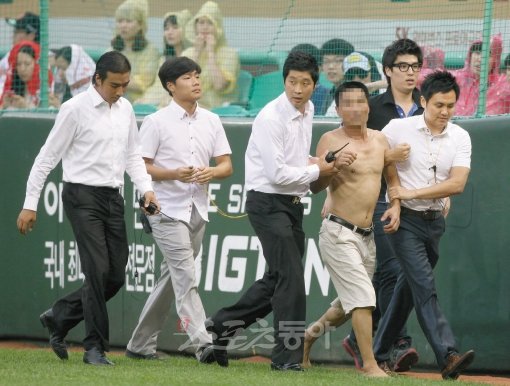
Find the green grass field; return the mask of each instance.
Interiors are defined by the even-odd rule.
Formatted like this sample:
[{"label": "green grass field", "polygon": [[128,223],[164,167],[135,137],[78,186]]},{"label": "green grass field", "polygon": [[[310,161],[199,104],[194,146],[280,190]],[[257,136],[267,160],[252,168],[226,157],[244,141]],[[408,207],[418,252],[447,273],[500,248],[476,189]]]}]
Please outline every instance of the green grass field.
[{"label": "green grass field", "polygon": [[[229,368],[222,368],[214,364],[210,365],[200,364],[192,357],[170,356],[158,361],[143,361],[129,359],[118,353],[112,353],[107,356],[115,362],[117,366],[99,367],[85,365],[82,361],[82,352],[71,351],[69,361],[59,361],[49,349],[12,349],[0,348],[0,385],[145,385],[240,385],[244,386],[255,385],[287,385],[291,386],[308,385],[344,385],[348,386],[387,385],[403,386],[424,385],[445,385],[445,381],[434,381],[400,376],[387,379],[368,379],[359,374],[352,368],[336,368],[320,365],[302,373],[270,371],[268,363],[254,363],[243,361],[231,360]],[[462,382],[462,386],[487,384]]]}]

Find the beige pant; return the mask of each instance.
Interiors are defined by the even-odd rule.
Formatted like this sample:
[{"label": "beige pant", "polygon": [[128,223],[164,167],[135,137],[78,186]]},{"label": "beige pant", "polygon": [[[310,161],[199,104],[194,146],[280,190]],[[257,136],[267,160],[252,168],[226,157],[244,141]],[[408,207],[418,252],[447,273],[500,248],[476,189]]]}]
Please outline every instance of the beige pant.
[{"label": "beige pant", "polygon": [[376,307],[376,296],[371,280],[374,275],[376,251],[373,233],[368,236],[363,236],[337,223],[324,219],[319,234],[319,246],[322,259],[328,270],[333,284],[339,297],[330,304],[334,307],[343,308],[347,315],[351,313],[354,308]]}]

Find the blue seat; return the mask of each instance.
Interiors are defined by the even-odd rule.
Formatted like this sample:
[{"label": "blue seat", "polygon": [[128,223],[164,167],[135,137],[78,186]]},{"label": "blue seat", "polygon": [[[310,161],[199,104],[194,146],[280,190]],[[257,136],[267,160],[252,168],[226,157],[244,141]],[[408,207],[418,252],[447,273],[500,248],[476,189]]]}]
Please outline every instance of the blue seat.
[{"label": "blue seat", "polygon": [[244,109],[245,108],[241,106],[232,104],[234,105],[230,105],[218,107],[211,109],[211,111],[223,117],[247,117],[248,115],[248,111]]},{"label": "blue seat", "polygon": [[252,86],[248,106],[248,110],[257,110],[262,108],[270,101],[274,99],[284,91],[283,78],[281,70],[260,75],[253,78]]},{"label": "blue seat", "polygon": [[238,99],[234,104],[244,107],[248,105],[253,78],[252,74],[249,72],[244,70],[240,70],[237,81],[238,93]]},{"label": "blue seat", "polygon": [[136,104],[132,106],[136,115],[147,115],[153,113],[157,111],[157,106],[156,106],[152,104]]}]

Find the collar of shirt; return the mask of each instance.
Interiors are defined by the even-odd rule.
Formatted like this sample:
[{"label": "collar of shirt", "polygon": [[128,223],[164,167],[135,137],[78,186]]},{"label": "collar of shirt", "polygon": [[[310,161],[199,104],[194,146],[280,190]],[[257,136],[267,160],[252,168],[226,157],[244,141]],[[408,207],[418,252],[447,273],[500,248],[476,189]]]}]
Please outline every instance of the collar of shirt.
[{"label": "collar of shirt", "polygon": [[309,114],[313,112],[313,105],[311,101],[309,100],[306,104],[304,113],[302,113],[297,109],[293,106],[286,94],[287,93],[283,93],[280,97],[284,108],[286,113],[290,119],[290,120],[301,119],[308,116]]},{"label": "collar of shirt", "polygon": [[[432,134],[425,121],[425,119],[424,115],[420,115],[418,119],[416,121],[416,129],[430,135],[432,135]],[[440,134],[434,135],[437,136],[444,136],[449,133],[448,132],[452,124],[449,120],[446,126]]]},{"label": "collar of shirt", "polygon": [[196,107],[194,113],[191,115],[188,114],[186,110],[173,100],[170,103],[169,107],[171,111],[177,115],[181,120],[189,119],[193,120],[196,119],[200,109],[197,102]]}]

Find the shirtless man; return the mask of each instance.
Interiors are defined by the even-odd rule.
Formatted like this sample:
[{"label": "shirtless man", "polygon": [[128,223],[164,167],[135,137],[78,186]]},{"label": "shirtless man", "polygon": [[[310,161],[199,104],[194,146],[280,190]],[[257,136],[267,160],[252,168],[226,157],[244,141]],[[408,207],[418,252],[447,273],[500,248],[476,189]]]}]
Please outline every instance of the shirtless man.
[{"label": "shirtless man", "polygon": [[[339,148],[348,143],[347,151],[340,153],[336,158],[344,158],[353,155],[355,163],[346,162],[335,175],[321,177],[310,185],[312,192],[316,193],[328,187],[330,192],[329,207],[322,224],[319,237],[319,245],[322,258],[329,272],[338,296],[324,315],[306,330],[304,352],[303,367],[310,367],[309,353],[313,342],[331,325],[338,326],[352,317],[352,323],[363,361],[362,373],[370,377],[387,377],[386,373],[378,367],[372,349],[372,312],[376,304],[375,292],[371,280],[375,267],[375,246],[373,234],[372,218],[381,184],[381,176],[384,172],[388,187],[400,185],[394,164],[385,165],[385,152],[389,147],[387,140],[381,132],[367,128],[369,94],[366,86],[359,82],[345,82],[335,91],[335,100],[337,112],[343,119],[343,126],[323,135],[317,146],[317,154],[322,154],[326,151]],[[386,221],[385,232],[395,232],[399,227],[400,201],[395,199],[382,217],[382,221]],[[342,164],[337,159],[335,165]]]}]

